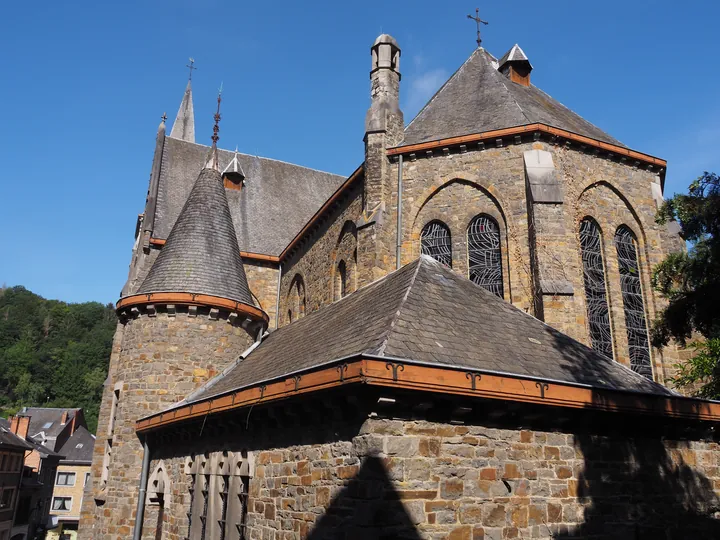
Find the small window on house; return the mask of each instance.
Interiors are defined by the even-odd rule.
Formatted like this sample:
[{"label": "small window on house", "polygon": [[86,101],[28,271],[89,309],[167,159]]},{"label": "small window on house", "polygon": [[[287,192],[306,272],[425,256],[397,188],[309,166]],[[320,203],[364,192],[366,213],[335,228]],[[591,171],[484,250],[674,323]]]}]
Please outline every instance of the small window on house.
[{"label": "small window on house", "polygon": [[75,448],[78,449],[84,448],[83,447],[83,443],[78,443]]},{"label": "small window on house", "polygon": [[76,472],[71,472],[59,471],[57,474],[56,485],[61,486],[74,486],[75,484]]},{"label": "small window on house", "polygon": [[452,251],[451,234],[449,228],[443,223],[437,220],[429,222],[422,230],[421,235],[421,253],[430,256],[439,262],[449,267],[452,267]]},{"label": "small window on house", "polygon": [[53,426],[53,422],[47,422],[43,425],[42,429],[48,429]]},{"label": "small window on house", "polygon": [[72,497],[54,497],[52,501],[52,511],[70,511],[72,506]]},{"label": "small window on house", "polygon": [[87,472],[89,473],[85,473],[84,483],[84,487],[87,486],[88,483],[90,479],[91,475],[91,473]]},{"label": "small window on house", "polygon": [[13,487],[6,487],[2,490],[2,494],[0,497],[0,509],[5,510],[11,510],[14,502],[15,488]]}]

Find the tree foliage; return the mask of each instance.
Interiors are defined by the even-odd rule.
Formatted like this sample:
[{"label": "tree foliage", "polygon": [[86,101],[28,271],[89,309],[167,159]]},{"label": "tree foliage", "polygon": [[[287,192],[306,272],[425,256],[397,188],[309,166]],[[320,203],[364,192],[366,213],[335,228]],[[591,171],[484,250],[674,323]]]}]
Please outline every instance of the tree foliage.
[{"label": "tree foliage", "polygon": [[0,289],[0,414],[12,413],[25,406],[68,407],[83,407],[90,430],[95,431],[103,385],[107,372],[116,319],[112,305],[106,306],[96,302],[73,304],[43,298],[19,286]]},{"label": "tree foliage", "polygon": [[661,312],[653,327],[652,338],[654,346],[664,346],[673,338],[683,345],[698,332],[705,338],[706,342],[693,344],[697,354],[687,365],[679,366],[680,372],[675,381],[678,385],[688,387],[703,383],[702,387],[698,393],[704,397],[720,398],[720,181],[718,175],[706,172],[690,185],[688,194],[678,194],[664,203],[658,214],[657,220],[661,225],[675,219],[681,226],[681,236],[691,245],[687,252],[670,254],[655,269],[653,275],[653,287],[669,300],[668,306]]}]

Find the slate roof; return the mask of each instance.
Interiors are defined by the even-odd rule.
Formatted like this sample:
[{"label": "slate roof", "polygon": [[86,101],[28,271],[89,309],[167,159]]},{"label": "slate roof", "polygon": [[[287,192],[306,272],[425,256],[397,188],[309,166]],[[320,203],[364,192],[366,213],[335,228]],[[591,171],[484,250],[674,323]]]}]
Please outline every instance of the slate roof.
[{"label": "slate roof", "polygon": [[569,109],[533,85],[526,87],[511,81],[497,70],[498,63],[494,57],[482,48],[478,48],[441,88],[410,123],[406,128],[403,145],[415,144],[428,141],[536,123],[542,123],[612,144],[623,146],[620,142]]},{"label": "slate roof", "polygon": [[95,439],[85,427],[80,427],[75,432],[66,442],[59,451],[64,457],[63,462],[83,463],[89,465],[92,461]]},{"label": "slate roof", "polygon": [[169,137],[171,137],[187,141],[193,143],[195,142],[194,115],[194,111],[192,95],[192,86],[190,80],[188,83]]},{"label": "slate roof", "polygon": [[[28,435],[32,437],[43,431],[46,437],[57,437],[66,427],[71,421],[79,409],[75,408],[55,408],[33,407],[24,407],[22,413],[31,417],[28,431]],[[61,424],[61,419],[64,412],[69,413],[65,424]]]},{"label": "slate roof", "polygon": [[33,448],[30,444],[10,431],[10,423],[5,419],[0,418],[0,450],[7,448],[12,448],[16,449],[29,450]]},{"label": "slate roof", "polygon": [[341,300],[323,308],[273,332],[249,355],[185,401],[193,402],[353,355],[364,354],[480,370],[499,372],[588,385],[599,388],[672,395],[666,388],[639,375],[622,365],[606,358],[522,311],[424,255],[416,261]]},{"label": "slate roof", "polygon": [[[238,153],[238,162],[246,177],[242,190],[227,190],[227,197],[240,248],[242,251],[278,256],[315,213],[347,178],[272,159]],[[207,160],[209,147],[173,138],[165,138],[157,199],[153,237],[161,239],[167,238],[192,188],[194,182]],[[219,150],[219,169],[224,170],[234,157],[234,152]]]},{"label": "slate roof", "polygon": [[245,274],[237,238],[220,172],[206,167],[200,173],[168,237],[167,241],[136,294],[167,292],[180,292],[211,295],[228,299],[250,305],[254,305]]},{"label": "slate roof", "polygon": [[61,453],[56,452],[45,446],[35,441],[31,438],[23,439],[13,434],[10,430],[10,422],[6,419],[0,418],[0,432],[4,431],[13,436],[17,440],[24,441],[28,448],[35,450],[40,454],[41,458],[52,457],[63,457]]}]

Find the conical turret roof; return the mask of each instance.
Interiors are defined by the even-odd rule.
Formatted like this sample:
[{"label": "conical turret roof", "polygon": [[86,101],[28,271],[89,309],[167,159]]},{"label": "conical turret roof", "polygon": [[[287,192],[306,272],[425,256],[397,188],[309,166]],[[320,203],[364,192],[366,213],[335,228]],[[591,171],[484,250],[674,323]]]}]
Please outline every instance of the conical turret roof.
[{"label": "conical turret roof", "polygon": [[187,200],[176,221],[162,250],[136,294],[163,293],[186,293],[208,295],[227,299],[252,306],[253,302],[245,274],[239,246],[220,173],[217,169],[204,168],[200,173]]}]

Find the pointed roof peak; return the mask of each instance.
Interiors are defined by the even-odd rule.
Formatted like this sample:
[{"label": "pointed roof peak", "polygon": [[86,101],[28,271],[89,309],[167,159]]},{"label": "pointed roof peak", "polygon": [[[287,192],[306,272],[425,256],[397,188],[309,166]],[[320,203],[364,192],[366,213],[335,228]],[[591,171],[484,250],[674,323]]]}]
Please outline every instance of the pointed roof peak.
[{"label": "pointed roof peak", "polygon": [[194,112],[192,93],[192,84],[190,79],[188,81],[185,92],[170,134],[171,138],[179,139],[194,143],[195,141]]},{"label": "pointed roof peak", "polygon": [[221,176],[218,170],[205,167],[200,173],[168,237],[167,241],[136,294],[140,295],[156,293],[189,293],[226,299],[248,305],[254,306],[244,269],[238,242]]},{"label": "pointed roof peak", "polygon": [[237,146],[236,147],[233,157],[227,166],[223,169],[222,174],[223,177],[227,177],[235,183],[239,183],[243,181],[246,177],[238,158],[239,154]]}]

